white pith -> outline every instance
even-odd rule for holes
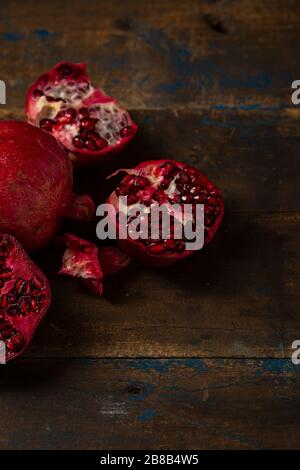
[[[122,139],[120,132],[123,128],[131,125],[131,120],[126,110],[113,100],[102,103],[97,103],[90,105],[85,105],[85,101],[93,95],[95,88],[85,82],[74,82],[74,85],[64,79],[57,84],[49,85],[43,90],[45,94],[56,99],[61,98],[67,102],[57,101],[49,102],[45,96],[34,98],[34,108],[30,113],[30,119],[33,124],[39,124],[42,119],[49,119],[54,120],[58,112],[72,108],[78,111],[80,108],[87,107],[91,118],[98,119],[95,130],[101,137],[106,140],[109,146],[117,145]],[[53,129],[53,135],[65,145],[73,148],[72,141],[79,131],[79,118],[77,114],[77,118],[74,124],[61,124],[59,129]]]

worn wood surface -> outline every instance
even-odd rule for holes
[[[296,0],[152,1],[74,1],[59,2],[7,0],[0,16],[0,78],[7,82],[7,105],[0,108],[0,118],[23,118],[23,105],[26,89],[36,77],[60,60],[86,61],[94,81],[123,102],[140,125],[140,131],[130,146],[111,163],[96,169],[75,174],[75,190],[90,192],[98,204],[110,193],[114,182],[105,177],[118,167],[130,166],[142,160],[166,156],[187,162],[201,169],[225,191],[226,213],[220,232],[209,247],[175,267],[162,271],[142,267],[135,263],[126,271],[106,280],[106,297],[95,298],[80,283],[58,277],[59,254],[54,246],[34,256],[52,282],[53,303],[26,356],[0,370],[0,448],[91,448],[95,449],[216,448],[299,448],[299,366],[293,366],[290,359],[292,341],[299,338],[300,218],[299,161],[300,109],[291,104],[291,82],[300,77],[297,45],[300,41],[300,2]],[[94,238],[95,226],[64,228]]]

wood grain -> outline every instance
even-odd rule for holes
[[[38,5],[33,1],[10,0],[5,3],[5,10],[0,18],[1,59],[1,77],[9,86],[9,104],[13,109],[23,103],[26,90],[36,77],[60,60],[85,61],[96,83],[102,83],[107,92],[116,96],[131,108],[184,108],[210,104],[276,106],[290,104],[290,83],[299,77],[300,69],[296,48],[300,40],[298,24],[300,5],[297,0],[257,0],[209,1],[153,0],[149,2],[111,0],[107,1],[92,0],[88,2],[77,0],[66,0],[62,9],[61,1],[42,2]]]
[[[136,139],[112,162],[93,170],[75,174],[75,190],[90,192],[97,204],[106,198],[116,182],[105,177],[119,167],[131,166],[143,160],[164,157],[182,160],[201,169],[224,190],[226,209],[224,223],[214,242],[204,250],[177,266],[163,271],[150,270],[133,263],[127,271],[106,280],[106,297],[96,298],[79,283],[56,275],[61,258],[54,244],[34,257],[49,277],[53,292],[53,305],[26,355],[0,370],[0,449],[226,449],[299,448],[299,366],[293,366],[290,359],[292,341],[299,338],[300,216],[299,164],[300,110],[291,104],[291,82],[300,78],[300,63],[298,58],[300,2],[296,0],[154,0],[150,2],[109,0],[74,0],[46,2],[7,0],[0,17],[0,79],[7,83],[7,106],[0,106],[0,118],[24,118],[23,104],[27,88],[39,75],[61,60],[86,61],[94,82],[119,99],[129,109],[141,127]],[[64,229],[93,239],[96,227],[67,224]]]
[[[202,360],[198,359],[182,360],[177,359],[161,360],[30,360],[23,359],[1,370],[0,382],[1,394],[1,418],[0,447],[8,449],[171,449],[225,449],[298,448],[300,411],[299,404],[299,370],[287,360]]]

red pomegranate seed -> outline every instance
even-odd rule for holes
[[[80,116],[83,118],[89,118],[89,112],[87,108],[80,108],[79,111]]]
[[[123,127],[120,131],[120,136],[123,138],[129,137],[132,133],[132,127],[130,126],[125,126],[127,127]]]
[[[57,69],[57,71],[63,79],[63,77],[67,77],[73,74],[73,68],[67,64],[61,64]]]
[[[91,139],[96,144],[97,148],[97,149],[101,149],[107,147],[108,144],[106,140],[101,137],[97,132],[90,132],[89,135],[89,139]]]
[[[82,118],[80,121],[81,127],[88,130],[92,130],[96,127],[95,126],[98,121],[98,119],[88,118]]]
[[[85,143],[86,148],[88,148],[88,149],[93,151],[98,150],[98,148],[96,142],[92,139],[88,138],[86,142]]]
[[[85,129],[81,128],[79,132],[79,137],[84,141],[86,141],[89,135],[88,131]]]
[[[1,309],[6,309],[8,305],[8,299],[6,294],[2,295],[0,306]]]
[[[78,148],[83,148],[85,145],[84,141],[78,136],[77,136],[75,137],[74,137],[72,142],[75,147]]]
[[[55,119],[60,123],[63,124],[68,124],[73,123],[76,118],[76,111],[73,109],[72,108],[65,110],[61,111],[57,114]]]
[[[16,281],[15,285],[15,289],[16,291],[19,295],[23,293],[24,292],[26,288],[26,284],[27,284],[25,280],[21,279],[17,280],[19,281]]]
[[[161,254],[166,251],[166,247],[165,245],[161,243],[156,243],[158,244],[151,245],[149,248],[149,250],[152,254],[157,255]]]
[[[43,96],[44,94],[41,90],[37,89],[33,91],[33,96],[36,98]]]
[[[6,346],[9,351],[19,352],[24,348],[25,344],[25,340],[22,334],[20,333],[16,333],[6,342]]]
[[[48,132],[52,132],[53,126],[55,123],[55,121],[48,119],[42,119],[39,124],[40,128]]]
[[[40,290],[44,289],[45,285],[44,285],[43,281],[36,277],[34,278],[32,278],[30,282],[31,282],[31,287],[34,289]]]

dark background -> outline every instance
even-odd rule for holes
[[[110,192],[104,177],[115,167],[126,166],[149,158],[170,157],[195,165],[224,190],[226,209],[224,222],[214,242],[202,251],[173,268],[159,271],[133,264],[129,269],[107,280],[105,298],[96,298],[79,282],[57,276],[59,257],[54,246],[35,257],[53,283],[53,305],[25,356],[0,369],[0,449],[120,449],[225,448],[248,449],[299,447],[300,430],[299,381],[300,366],[291,364],[291,341],[300,338],[299,266],[300,202],[299,181],[300,108],[291,105],[291,82],[300,78],[299,48],[300,42],[300,2],[296,0],[124,1],[32,1],[8,1],[1,3],[0,32],[1,79],[7,83],[7,105],[0,108],[0,118],[23,118],[25,91],[39,75],[61,60],[85,61],[94,82],[119,99],[130,111],[140,127],[137,137],[111,165],[76,175],[76,190],[88,190],[98,203]]]

